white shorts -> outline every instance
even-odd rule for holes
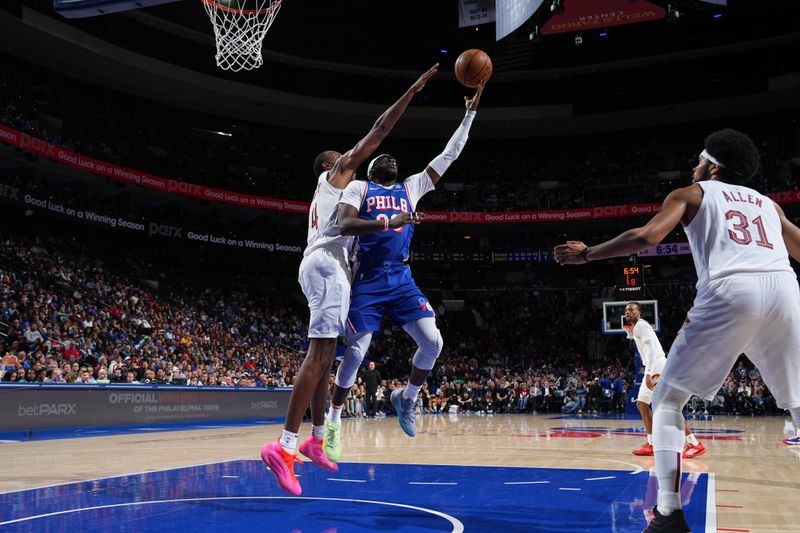
[[[637,398],[637,402],[642,402],[649,405],[652,403],[652,399],[654,391],[648,388],[643,380],[640,386]]]
[[[765,383],[775,397],[778,406],[785,409],[800,407],[800,289],[794,274],[737,275],[714,281],[699,290],[693,306],[670,351],[659,382],[709,400],[713,399],[741,353],[745,353],[759,370]]]
[[[350,271],[343,247],[322,247],[313,251],[303,259],[300,266],[298,279],[310,309],[310,319],[308,333],[308,338],[336,338],[345,333],[345,324],[349,310],[350,296]]]
[[[664,365],[666,362],[666,357],[659,357],[652,368],[648,366],[645,367],[645,377],[640,386],[637,398],[637,401],[645,403],[649,405],[652,403],[653,391],[647,387],[645,382],[647,371],[651,371],[653,375],[658,375],[660,376],[663,371]]]

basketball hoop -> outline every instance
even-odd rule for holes
[[[634,338],[633,334],[634,326],[629,324],[622,325],[622,329],[626,332],[626,335],[628,339],[632,339]]]
[[[218,68],[235,72],[254,69],[264,64],[261,51],[264,37],[272,24],[282,4],[282,0],[201,0],[212,22],[215,35],[217,52],[215,57]]]

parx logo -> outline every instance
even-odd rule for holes
[[[49,404],[23,405],[18,405],[18,416],[22,417],[27,416],[53,416],[76,415],[77,403],[51,403]]]
[[[18,200],[18,188],[12,187],[8,185],[2,185],[0,188],[0,195],[1,197],[13,200]]]
[[[154,223],[149,223],[149,236],[156,235],[156,234],[167,237],[182,238],[182,228],[169,225],[158,224]]]
[[[277,401],[260,401],[258,402],[251,402],[251,410],[270,409],[275,409],[279,406]]]

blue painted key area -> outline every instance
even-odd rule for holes
[[[105,531],[174,533],[201,532],[285,532],[300,533],[478,531],[507,533],[547,531],[639,533],[645,526],[645,512],[655,501],[655,484],[646,471],[633,474],[628,471],[537,468],[341,463],[339,473],[326,472],[308,462],[295,468],[304,489],[301,498],[284,494],[261,461],[233,461],[0,494],[0,530],[6,532],[86,532]],[[684,498],[686,516],[694,532],[705,532],[709,477],[704,474],[683,483],[692,495]]]

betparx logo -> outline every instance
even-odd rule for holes
[[[259,402],[251,402],[251,410],[270,409],[275,409],[279,406],[277,401],[261,401]]]
[[[76,415],[77,403],[51,403],[49,404],[21,405],[18,406],[18,416],[22,417],[29,416],[53,416]]]

